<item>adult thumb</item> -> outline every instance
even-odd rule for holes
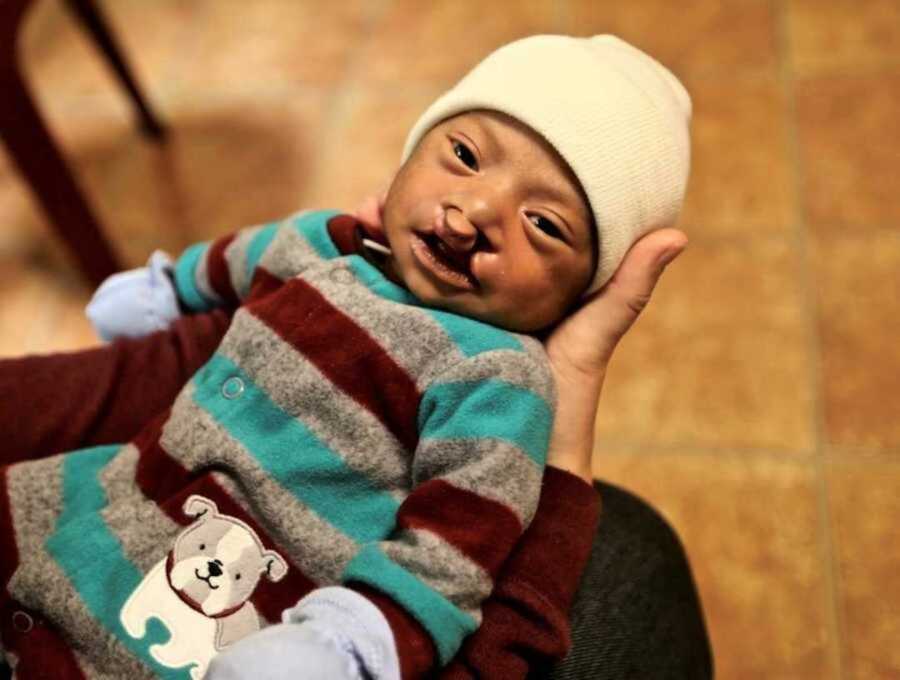
[[[621,335],[627,331],[650,300],[654,289],[663,271],[686,247],[688,241],[685,233],[673,228],[667,228],[654,231],[646,235],[633,245],[602,293],[610,297],[619,311]]]

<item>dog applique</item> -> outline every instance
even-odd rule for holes
[[[287,573],[287,563],[278,553],[265,549],[256,534],[244,521],[219,513],[215,502],[198,495],[190,495],[183,507],[185,514],[197,519],[176,537],[172,551],[149,571],[121,608],[120,619],[128,634],[138,640],[144,637],[148,620],[155,617],[161,621],[171,633],[166,643],[152,645],[148,652],[160,665],[175,668],[194,664],[190,671],[193,680],[202,680],[211,659],[223,648],[260,629],[259,615],[249,599],[262,576],[277,582]]]

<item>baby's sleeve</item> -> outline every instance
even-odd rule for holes
[[[183,306],[193,312],[203,312],[219,307],[236,307],[249,296],[257,284],[267,290],[298,274],[315,262],[336,257],[340,254],[328,231],[328,221],[339,213],[335,211],[304,211],[279,221],[244,228],[211,241],[198,243],[188,247],[175,263],[174,279],[177,295]]]
[[[482,602],[490,595],[499,571],[535,514],[553,419],[554,393],[549,367],[529,353],[497,350],[466,359],[435,379],[425,390],[418,413],[419,439],[413,462],[413,490],[399,507],[394,531],[388,540],[365,545],[346,568],[342,579],[345,585],[367,594],[381,609],[394,631],[404,678],[416,676],[434,662],[443,667],[456,654],[464,638],[480,626]]]

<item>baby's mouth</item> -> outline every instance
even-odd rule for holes
[[[434,233],[416,233],[415,236],[426,246],[427,254],[436,266],[438,270],[461,283],[465,283],[467,287],[477,287],[477,281],[470,271],[471,252],[458,252],[450,247]]]

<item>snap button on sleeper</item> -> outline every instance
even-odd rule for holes
[[[343,268],[335,268],[330,273],[330,279],[336,283],[347,284],[352,282],[354,277],[351,272]]]
[[[225,381],[222,386],[221,392],[224,398],[229,399],[234,399],[240,396],[244,390],[244,384],[240,377],[232,376]]]
[[[31,616],[25,612],[17,609],[12,616],[12,622],[14,630],[20,633],[27,633],[31,631],[33,627],[33,620]]]

